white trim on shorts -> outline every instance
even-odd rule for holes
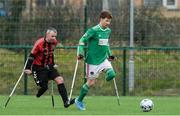
[[[86,62],[86,78],[93,79],[98,78],[99,74],[104,70],[111,68],[113,68],[111,64],[111,62],[106,59],[100,64],[98,65],[87,64]]]

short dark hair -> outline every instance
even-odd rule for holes
[[[99,18],[105,19],[104,18],[112,19],[112,14],[108,11],[102,11],[100,14]]]

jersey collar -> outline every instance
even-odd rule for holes
[[[103,29],[99,23],[98,26],[102,31],[106,31],[108,28]]]

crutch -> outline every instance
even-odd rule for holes
[[[6,108],[11,98],[11,97],[13,94],[16,88],[20,81],[23,76],[25,68],[27,64],[28,59],[27,59],[24,65],[24,67],[20,76],[14,87],[7,100],[5,104],[5,108]]]
[[[51,95],[52,105],[53,109],[55,107],[54,98],[54,92],[53,87],[54,85],[52,80],[51,85]]]
[[[118,90],[115,78],[113,78],[115,90],[117,96],[117,100],[119,106],[120,105],[119,96]]]
[[[68,103],[70,103],[70,102],[72,95],[74,85],[77,71],[78,67],[78,63],[79,63],[78,59],[77,59],[74,72],[73,79],[71,86],[70,95],[69,94],[69,99]]]
[[[51,84],[51,95],[52,105],[53,109],[55,107],[54,96],[54,83],[52,79]],[[59,66],[56,64],[55,63],[54,68],[57,68]]]

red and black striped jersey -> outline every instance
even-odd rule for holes
[[[34,56],[33,66],[34,65],[38,65],[42,66],[47,65],[54,65],[54,55],[53,53],[56,46],[58,42],[57,41],[56,39],[53,43],[48,43],[47,40],[46,42],[44,38],[39,38],[35,43],[33,49],[32,48],[31,54],[35,55]]]

